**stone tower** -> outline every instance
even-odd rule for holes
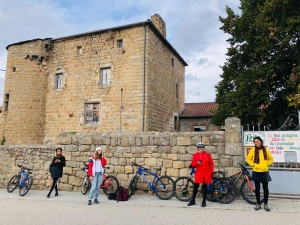
[[[151,20],[157,28],[166,39],[166,25],[164,21],[160,15],[159,14],[155,14],[151,16]]]
[[[26,41],[7,46],[8,53],[6,71],[6,76],[3,103],[3,118],[2,135],[6,140],[5,144],[21,144],[26,143],[37,144],[41,144],[44,136],[45,114],[46,88],[47,82],[47,75],[45,61],[47,54],[47,48],[49,48],[49,40],[35,39],[36,40]]]

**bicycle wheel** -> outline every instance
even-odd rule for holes
[[[81,193],[84,195],[87,193],[91,186],[90,180],[88,176],[87,175],[83,178],[81,188]]]
[[[104,194],[108,196],[110,192],[111,193],[116,193],[117,189],[118,191],[119,186],[119,182],[117,178],[115,176],[109,175],[104,182],[105,189],[104,187],[103,189],[102,187]]]
[[[235,200],[235,199],[237,195],[237,190],[236,186],[230,179],[226,178],[218,178],[216,179],[215,179],[212,185],[215,189],[215,190],[213,193],[214,198],[219,202],[224,204],[228,204]]]
[[[221,178],[225,177],[225,172],[221,171],[217,171],[213,173],[213,177],[216,178]]]
[[[249,203],[251,204],[255,204],[257,203],[255,193],[256,192],[252,191],[247,181],[248,180],[244,180],[241,186],[240,191],[241,194],[244,200],[245,200]],[[252,187],[255,187],[254,183],[255,182],[250,180],[250,181],[252,185]],[[260,204],[264,202],[264,198],[263,197],[260,201]],[[262,192],[261,195],[263,195]]]
[[[174,190],[175,186],[174,181],[171,177],[167,176],[160,176],[155,182],[154,192],[157,196],[158,197],[163,200],[167,200],[173,197],[175,191]]]
[[[209,185],[208,184],[207,196],[207,200],[211,202],[215,202],[218,201],[214,198],[214,194],[213,193],[216,188],[216,187],[211,186],[213,185],[213,183]]]
[[[14,175],[10,180],[7,185],[7,191],[10,193],[14,191],[17,187],[19,183],[19,175]]]
[[[136,174],[131,181],[128,188],[129,196],[128,195],[129,199],[134,193],[136,189],[136,186],[138,181],[138,177]]]
[[[31,187],[33,182],[33,178],[32,177],[28,177],[24,183],[23,182],[23,186],[20,186],[19,193],[20,196],[23,196],[27,194]]]
[[[181,201],[186,201],[186,202],[191,200],[192,198],[193,191],[194,187],[194,182],[191,178],[184,176],[186,177],[179,177],[174,183],[175,187],[175,191],[174,194],[177,199]]]

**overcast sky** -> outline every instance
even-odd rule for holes
[[[225,9],[226,5],[238,13],[239,0],[26,0],[0,0],[0,69],[6,70],[6,65],[7,53],[6,46],[13,43],[38,38],[54,38],[133,23],[145,21],[150,18],[154,14],[160,14],[166,24],[167,30],[167,39],[185,60],[189,65],[186,69],[186,75],[185,100],[187,103],[196,102],[210,102],[215,101],[215,85],[220,81],[221,67],[225,63],[228,44],[226,40],[229,36],[225,35],[219,28],[222,24],[218,21],[219,16],[226,16]],[[5,72],[0,71],[0,97],[1,103],[3,94],[5,76]]]

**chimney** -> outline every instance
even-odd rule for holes
[[[165,38],[166,38],[166,25],[162,18],[159,14],[155,14],[151,16],[151,20],[159,31],[160,31]]]

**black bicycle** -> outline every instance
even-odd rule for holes
[[[208,184],[207,190],[208,192],[207,196],[207,200],[213,202],[217,201],[224,204],[228,204],[235,200],[235,199],[237,195],[237,189],[234,183],[229,179],[225,177],[223,172],[219,171],[220,172],[214,172],[213,176],[213,180],[212,184]],[[193,174],[194,174],[196,169],[192,168],[189,176],[187,176],[179,177],[175,182],[175,196],[178,200],[183,201],[189,201],[193,198],[192,197],[194,186],[194,182],[192,179]]]
[[[100,189],[102,189],[105,195],[109,196],[109,193],[116,193],[119,187],[119,182],[117,178],[115,176],[111,175],[106,176],[103,171],[102,178],[103,178],[102,182],[100,186]],[[82,181],[81,191],[83,195],[85,195],[91,187],[91,182],[89,178],[88,174],[86,174]],[[84,171],[87,173],[88,173],[88,164],[84,164],[85,167],[81,169]],[[104,169],[108,169],[111,167],[104,167]]]
[[[12,192],[19,186],[19,195],[22,196],[26,195],[30,189],[32,185],[33,181],[33,178],[28,175],[33,173],[29,171],[33,170],[18,164],[16,165],[20,168],[20,172],[12,177],[8,183],[7,186],[7,190],[10,194]],[[28,172],[25,171],[27,170]]]
[[[163,200],[167,200],[173,197],[174,193],[174,180],[170,177],[166,175],[164,176],[158,176],[158,172],[162,169],[161,168],[157,169],[155,173],[150,171],[149,169],[135,163],[131,163],[132,166],[136,166],[139,168],[136,172],[136,174],[131,181],[128,188],[129,193],[129,197],[131,197],[135,191],[140,176],[144,177],[143,178],[146,182],[148,186],[149,190],[156,194],[157,197]],[[154,178],[152,182],[148,181],[147,177],[145,175],[146,172],[148,175],[152,175]]]

